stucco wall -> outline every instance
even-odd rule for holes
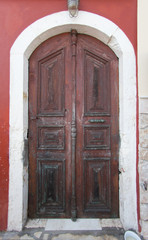
[[[15,40],[22,31],[33,22],[40,18],[50,14],[56,12],[62,11],[67,9],[67,0],[45,0],[39,1],[32,0],[28,1],[24,0],[19,1],[17,0],[10,0],[6,1],[2,0],[0,4],[0,50],[1,54],[0,63],[0,105],[0,214],[0,230],[5,230],[7,226],[8,203],[9,161],[9,57],[10,49],[13,44]],[[130,40],[134,47],[136,54],[137,44],[137,0],[126,0],[122,1],[114,0],[99,0],[80,0],[80,10],[88,11],[94,13],[98,14],[107,18],[112,21],[121,28]]]
[[[139,95],[139,148],[139,165],[140,187],[140,214],[141,220],[142,234],[147,240],[148,238],[148,43],[147,45],[148,39],[148,29],[147,25],[148,19],[147,11],[148,7],[148,1],[146,0],[139,0],[138,3],[138,73]]]
[[[139,91],[139,96],[142,97],[147,97],[148,95],[148,25],[147,27],[148,20],[148,16],[147,12],[148,6],[148,1],[146,0],[139,0],[138,3],[138,73]]]

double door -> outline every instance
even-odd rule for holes
[[[29,79],[29,216],[32,218],[40,217],[55,218],[101,218],[118,217],[118,142],[119,128],[118,117],[119,113],[118,108],[118,59],[109,47],[98,40],[89,36],[78,34],[74,29],[69,33],[62,34],[49,39],[42,43],[33,53],[30,58]]]

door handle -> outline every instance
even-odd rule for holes
[[[104,123],[106,121],[103,119],[91,119],[89,120],[88,121],[88,122],[93,123]]]

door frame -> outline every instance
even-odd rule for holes
[[[119,210],[120,219],[125,229],[132,228],[138,230],[137,211],[136,171],[136,112],[136,59],[133,47],[131,43],[127,37],[119,27],[109,20],[101,16],[91,13],[83,11],[79,11],[78,18],[70,18],[68,11],[62,11],[42,18],[33,23],[24,30],[18,37],[11,48],[10,55],[10,117],[9,121],[10,127],[9,134],[9,195],[8,218],[8,230],[21,230],[27,220],[28,198],[28,157],[27,150],[28,142],[27,138],[28,120],[28,59],[37,46],[39,46],[42,42],[51,37],[65,32],[69,32],[72,28],[77,30],[80,33],[87,34],[100,40],[111,48],[115,53],[119,59],[119,130],[120,138],[119,161],[119,169],[121,172],[119,179]]]

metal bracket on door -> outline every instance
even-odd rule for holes
[[[106,121],[103,119],[91,119],[89,120],[88,121],[88,122],[93,123],[104,123]]]

